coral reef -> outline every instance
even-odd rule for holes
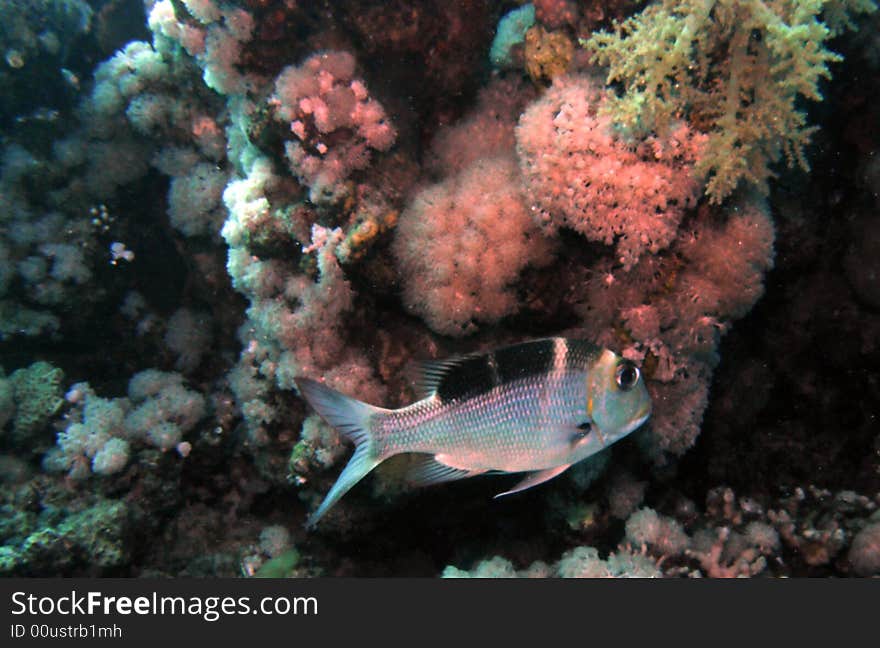
[[[387,151],[396,139],[396,131],[389,121],[381,104],[370,97],[364,83],[354,77],[355,60],[349,53],[331,51],[313,55],[299,66],[285,68],[275,82],[275,93],[271,101],[274,108],[276,119],[288,124],[295,138],[285,143],[285,153],[292,172],[309,188],[309,199],[316,204],[340,200],[343,196],[340,187],[352,171],[367,167],[370,162],[370,150]]]
[[[808,3],[762,2],[747,0],[725,0],[715,3],[667,1],[650,5],[642,13],[619,24],[614,33],[598,32],[585,42],[598,63],[609,66],[607,82],[622,82],[625,93],[609,102],[607,110],[625,128],[639,132],[668,131],[672,120],[684,114],[710,134],[706,150],[697,170],[707,176],[706,193],[714,203],[722,201],[743,181],[767,193],[771,167],[784,155],[787,163],[809,169],[805,149],[815,128],[808,126],[806,113],[798,107],[798,98],[821,101],[820,80],[830,76],[829,64],[840,61],[840,57],[825,47],[826,41],[845,28],[853,27],[853,14],[876,10],[876,4],[862,0],[835,2],[820,0]],[[827,5],[827,23],[820,20]]]
[[[701,156],[704,138],[682,125],[664,139],[650,137],[640,141],[627,141],[615,134],[611,121],[597,116],[603,99],[598,89],[585,76],[558,80],[548,92],[524,112],[516,129],[517,149],[528,192],[541,225],[552,231],[562,226],[576,230],[591,240],[616,245],[620,263],[629,271],[645,250],[656,254],[671,243],[685,210],[695,205],[700,186],[693,173],[693,166]]]
[[[523,195],[517,191],[518,171],[514,161],[506,157],[479,159],[461,173],[418,192],[402,213],[395,237],[395,252],[402,272],[408,279],[403,299],[408,308],[422,317],[433,330],[446,335],[459,336],[473,331],[477,325],[495,322],[517,310],[517,300],[510,287],[525,266],[543,264],[549,254],[549,245],[530,216]]]
[[[625,550],[618,553],[613,553],[605,560],[601,559],[597,550],[593,547],[581,546],[566,552],[556,563],[549,565],[539,561],[534,563],[523,570],[516,570],[510,562],[500,557],[481,561],[472,571],[465,571],[450,566],[444,569],[441,577],[448,578],[547,578],[551,577],[566,578],[656,578],[662,575],[653,560],[643,554],[635,554]]]
[[[0,116],[0,574],[29,576],[234,576],[397,575],[499,577],[877,576],[879,566],[880,438],[876,431],[880,323],[877,264],[880,118],[875,3],[865,0],[670,2],[537,0],[533,3],[351,0],[323,3],[234,0],[43,0],[0,2],[3,95]],[[379,407],[400,407],[417,398],[409,364],[551,335],[579,336],[639,363],[653,400],[653,417],[638,433],[538,489],[496,501],[488,478],[414,492],[404,487],[411,457],[387,462],[308,534],[300,524],[328,489],[352,449],[299,396],[293,379],[304,375]]]
[[[538,561],[519,571],[509,560],[499,556],[481,561],[469,572],[448,565],[443,572],[443,577],[560,577],[564,578],[641,577],[693,577],[730,578],[791,573],[793,567],[824,567],[837,562],[842,570],[865,576],[877,574],[877,523],[870,524],[880,503],[850,491],[836,493],[810,486],[806,490],[799,488],[790,496],[767,502],[737,497],[731,488],[718,487],[708,491],[704,510],[698,512],[693,502],[683,498],[671,503],[672,515],[663,515],[650,508],[642,508],[627,517],[623,542],[603,560],[599,550],[591,546],[580,546],[568,551],[552,567]],[[849,553],[845,557],[841,549],[850,545]]]
[[[84,566],[87,572],[94,575],[104,575],[119,573],[130,559],[129,537],[134,531],[128,510],[121,501],[102,501],[81,511],[67,510],[62,507],[51,507],[36,515],[12,515],[6,518],[0,537],[4,543],[0,550],[0,573],[4,576],[35,576],[67,570],[79,565]],[[6,504],[4,513],[8,515],[14,510],[12,505]]]
[[[489,53],[489,58],[493,66],[502,69],[517,66],[517,58],[514,53],[515,47],[523,45],[527,33],[535,22],[535,7],[529,3],[507,13],[499,22]]]
[[[568,36],[561,32],[549,32],[539,25],[532,28],[526,33],[524,53],[526,70],[533,81],[551,80],[562,75],[569,69],[574,53],[574,45]]]

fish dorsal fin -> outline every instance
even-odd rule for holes
[[[481,474],[483,472],[460,469],[447,465],[439,461],[432,455],[425,455],[416,459],[406,474],[406,481],[413,486],[424,486],[457,480]]]
[[[498,494],[494,497],[496,498],[520,492],[528,489],[550,480],[557,476],[569,468],[571,464],[566,464],[556,467],[530,473],[512,489]]]
[[[416,391],[419,399],[428,397],[438,392],[441,386],[451,374],[455,374],[462,364],[466,364],[470,360],[485,355],[481,353],[473,353],[471,354],[459,355],[440,360],[414,361],[411,370]]]
[[[568,342],[562,338],[544,338],[520,343],[490,351],[473,353],[444,359],[419,363],[416,369],[415,382],[421,399],[436,394],[443,402],[480,393],[484,393],[499,385],[534,374],[548,373],[558,359],[558,354],[565,353]]]

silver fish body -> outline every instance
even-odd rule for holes
[[[400,453],[422,453],[424,457],[409,474],[413,484],[432,484],[492,472],[529,472],[522,482],[502,495],[524,490],[559,475],[571,465],[599,451],[635,430],[650,416],[651,402],[637,366],[611,352],[582,341],[556,337],[522,343],[483,354],[476,354],[425,365],[420,386],[425,397],[402,409],[388,410],[361,403],[310,379],[296,379],[301,393],[328,422],[356,443],[355,455],[308,523],[312,527],[340,497],[381,461]]]

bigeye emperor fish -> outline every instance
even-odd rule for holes
[[[303,397],[331,425],[355,444],[355,453],[325,498],[305,524],[311,529],[339,499],[381,462],[400,453],[422,453],[407,476],[412,485],[436,484],[489,473],[528,473],[516,486],[497,496],[520,492],[554,478],[574,464],[610,446],[639,427],[649,418],[653,406],[639,369],[633,362],[585,341],[557,337],[524,342],[492,351],[424,363],[417,382],[423,398],[401,409],[385,409],[361,402],[308,378],[296,378],[296,384]]]

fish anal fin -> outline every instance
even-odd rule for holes
[[[406,473],[406,481],[413,486],[424,486],[442,483],[461,479],[481,474],[483,471],[466,470],[453,467],[438,461],[434,455],[423,455],[416,460]]]
[[[498,494],[494,497],[497,498],[526,490],[552,479],[559,475],[569,468],[571,464],[567,464],[530,473],[513,488],[507,491]]]

